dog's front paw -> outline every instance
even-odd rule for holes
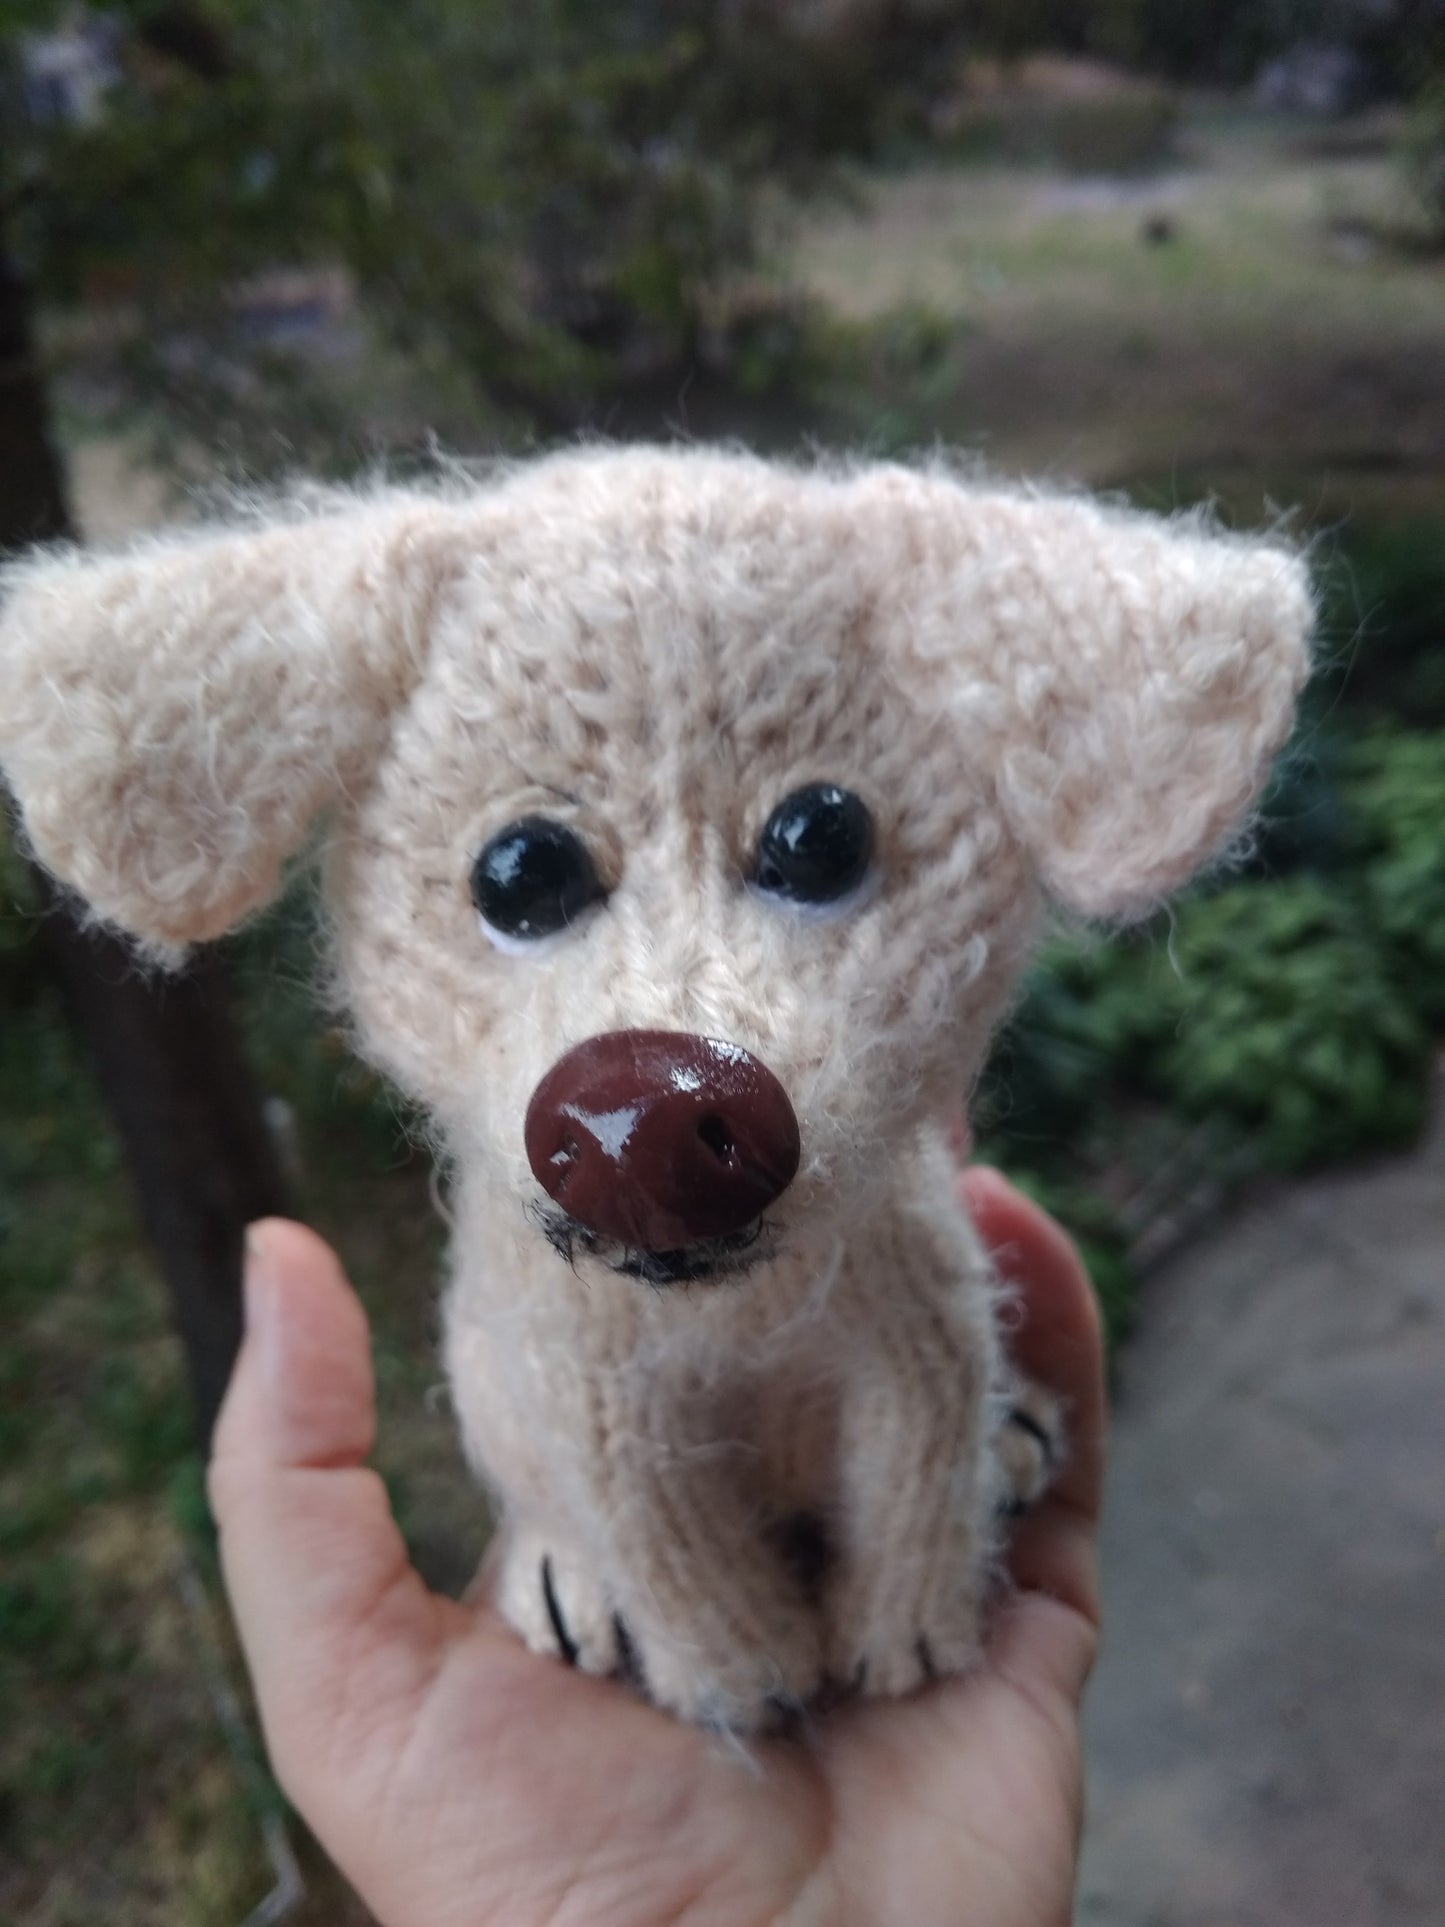
[[[828,1629],[828,1672],[840,1690],[875,1700],[894,1700],[934,1681],[971,1671],[983,1654],[983,1572],[976,1572],[961,1546],[958,1559],[923,1584],[907,1584],[897,1571],[890,1587],[872,1566],[855,1571],[853,1586],[842,1586],[833,1598]]]
[[[830,1648],[830,1677],[840,1689],[870,1697],[900,1697],[934,1681],[972,1670],[982,1657],[981,1610],[972,1599],[961,1594],[954,1600],[927,1608],[898,1606],[897,1610],[880,1610],[877,1605],[863,1614],[843,1610],[835,1620]]]
[[[581,1560],[542,1533],[526,1530],[517,1533],[504,1550],[495,1590],[496,1607],[534,1651],[551,1654],[584,1671],[603,1676],[628,1673],[630,1657],[628,1638],[607,1590]]]
[[[779,1731],[789,1725],[819,1691],[824,1677],[822,1644],[813,1614],[801,1612],[783,1617],[759,1645],[726,1646],[708,1651],[709,1642],[677,1637],[671,1628],[665,1637],[640,1640],[635,1654],[647,1694],[655,1703],[688,1722],[712,1730],[748,1735]]]
[[[587,1673],[619,1678],[664,1709],[693,1724],[747,1735],[778,1728],[815,1696],[823,1677],[821,1639],[814,1615],[780,1602],[775,1622],[756,1644],[747,1644],[698,1616],[693,1624],[680,1606],[665,1625],[652,1624],[640,1606],[636,1616],[618,1610],[612,1590],[562,1543],[541,1531],[513,1529],[495,1564],[491,1592],[495,1606],[534,1651],[555,1656]]]
[[[1006,1517],[1017,1516],[1038,1502],[1056,1478],[1066,1454],[1066,1438],[1061,1403],[1055,1394],[1028,1380],[1016,1385],[997,1443],[1001,1490],[999,1510]]]

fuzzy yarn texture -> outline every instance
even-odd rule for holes
[[[8,568],[0,586],[0,758],[35,853],[92,908],[162,959],[228,929],[269,900],[318,819],[337,980],[362,1050],[433,1115],[458,1188],[444,1323],[447,1368],[467,1450],[501,1511],[490,1579],[502,1609],[526,1639],[594,1671],[626,1674],[683,1717],[748,1731],[834,1680],[889,1695],[975,1660],[1004,1509],[1042,1488],[1059,1429],[1046,1399],[1011,1382],[988,1265],[951,1184],[946,1122],[978,1069],[1049,901],[1090,917],[1138,914],[1179,885],[1237,831],[1287,730],[1306,668],[1312,603],[1304,565],[1284,546],[1066,496],[991,487],[938,466],[787,466],[724,450],[599,447],[420,489],[318,492],[108,555],[50,550]],[[745,1276],[658,1290],[584,1250],[568,1262],[544,1239],[521,1126],[531,1092],[560,1054],[586,1037],[630,1027],[692,1032],[741,1044],[779,1078],[800,1120],[803,1162]],[[484,941],[468,887],[476,852],[502,826],[541,812],[581,836],[609,893],[603,906],[526,955]],[[780,798],[820,780],[856,791],[875,818],[875,887],[835,920],[802,918],[747,885],[758,834]],[[787,1537],[801,1518],[818,1539],[805,1571]]]

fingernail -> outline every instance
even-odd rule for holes
[[[281,1334],[279,1281],[268,1251],[264,1225],[252,1224],[246,1228],[243,1267],[243,1304],[246,1341],[253,1348],[257,1363],[274,1384],[279,1374]]]

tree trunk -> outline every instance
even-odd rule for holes
[[[0,554],[35,541],[68,536],[72,531],[60,468],[49,437],[44,393],[33,355],[26,288],[0,236]]]
[[[254,1218],[289,1210],[277,1156],[229,1019],[224,971],[209,952],[175,978],[142,974],[125,942],[105,932],[85,930],[47,879],[41,878],[44,943],[73,1022],[84,1038],[121,1138],[145,1226],[157,1249],[187,1358],[199,1429],[208,1440],[239,1342],[241,1327],[240,1276],[244,1226]],[[0,553],[74,534],[59,462],[50,436],[45,391],[33,353],[28,290],[0,238]]]

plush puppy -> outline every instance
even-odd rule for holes
[[[592,1672],[624,1674],[685,1718],[750,1731],[834,1682],[889,1696],[974,1662],[1004,1514],[1044,1488],[1061,1439],[1049,1402],[1010,1378],[987,1261],[956,1202],[945,1125],[978,1068],[1048,901],[1089,917],[1137,914],[1179,884],[1236,831],[1291,720],[1312,612],[1302,565],[1285,549],[1075,499],[974,486],[937,467],[792,468],[725,451],[595,448],[428,491],[318,496],[105,556],[46,553],[9,570],[0,622],[0,757],[35,852],[93,911],[162,957],[228,930],[268,901],[319,818],[338,983],[363,1051],[433,1115],[458,1187],[444,1349],[467,1450],[500,1504],[496,1598],[525,1640]]]

